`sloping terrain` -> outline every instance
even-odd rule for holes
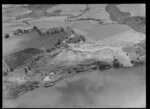
[[[114,36],[116,40],[111,40],[111,44],[113,41],[115,46],[110,46],[109,43],[104,45],[101,45],[101,41],[96,44],[87,44],[89,45],[84,44],[85,49],[84,47],[83,49],[82,44],[78,46],[79,45],[72,45],[68,48],[63,48],[57,49],[53,51],[50,53],[44,53],[44,55],[40,58],[36,57],[30,60],[28,64],[29,66],[28,70],[23,73],[22,72],[22,76],[16,75],[18,71],[13,71],[12,73],[8,74],[7,79],[5,79],[5,83],[4,83],[8,89],[7,90],[7,94],[6,99],[7,97],[10,99],[15,99],[31,90],[31,91],[39,87],[51,87],[60,82],[66,78],[70,78],[76,75],[78,75],[77,76],[86,74],[86,72],[91,71],[97,70],[99,69],[100,71],[107,70],[111,68],[132,67],[132,66],[145,63],[145,57],[144,59],[145,53],[145,47],[141,48],[139,47],[141,46],[136,44],[140,43],[144,46],[145,43],[142,43],[139,41],[144,41],[146,37],[137,37],[137,35],[134,36],[132,32],[130,32],[126,35],[122,36]],[[132,43],[130,40],[125,41],[124,39],[129,35],[133,35],[134,39]],[[122,48],[126,47],[130,47],[133,46],[133,50],[129,51],[132,53],[130,53]],[[138,54],[141,52],[135,52],[134,49],[137,50],[141,49],[143,53],[142,55]],[[118,45],[119,41],[121,44],[124,42],[123,46]],[[90,79],[95,77],[95,76],[90,78],[86,78],[92,81],[94,81]],[[135,60],[135,56],[139,58]],[[22,80],[20,84],[20,79],[25,81],[23,81]],[[117,39],[118,43],[115,43]],[[88,60],[92,60],[89,63]],[[39,67],[42,65],[44,67]],[[83,62],[86,61],[87,59],[87,62]],[[21,78],[24,77],[24,79]],[[137,34],[139,33],[134,33]],[[130,44],[128,43],[131,42]]]
[[[3,38],[3,102],[3,107],[32,108],[37,108],[41,107],[50,108],[87,107],[87,108],[100,107],[146,107],[146,38],[145,30],[146,26],[146,20],[144,14],[143,7],[139,8],[139,6],[131,5],[127,8],[125,4],[103,4],[61,5],[63,4],[55,5],[48,4],[42,5],[35,4],[31,5],[13,5],[3,6],[3,15],[5,22],[3,22],[3,37],[6,34],[11,34],[11,38]],[[13,35],[10,33],[20,28],[26,31],[26,29],[37,28],[33,31],[28,33],[24,32],[19,35]],[[58,31],[60,27],[65,28],[65,31]],[[142,14],[138,14],[137,10],[141,10]],[[53,29],[54,26],[58,29]]]

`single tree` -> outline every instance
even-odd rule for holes
[[[25,75],[27,73],[27,69],[25,68],[24,67]]]
[[[33,30],[38,30],[38,27],[37,26],[33,26]]]

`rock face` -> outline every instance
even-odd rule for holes
[[[4,98],[10,100],[10,99],[14,99],[22,95],[39,87],[51,87],[58,83],[67,78],[74,77],[75,75],[79,75],[84,74],[88,71],[99,70],[101,71],[106,70],[112,68],[118,68],[125,67],[125,68],[134,66],[137,62],[144,64],[145,60],[145,34],[140,33],[133,31],[129,31],[124,35],[112,36],[112,38],[103,40],[95,43],[70,44],[69,44],[67,48],[63,47],[58,48],[50,52],[48,52],[44,51],[44,53],[38,56],[33,56],[27,63],[27,65],[17,69],[7,75],[3,81],[3,86]],[[37,52],[33,52],[35,50],[30,50],[35,54],[40,53],[41,53],[41,50],[37,50]],[[16,63],[17,61],[12,59],[12,63]],[[31,57],[31,54],[29,53],[29,57],[25,57],[27,58]],[[131,36],[133,37],[129,38],[127,38]],[[111,40],[114,39],[116,40]],[[12,67],[15,68],[17,67]]]

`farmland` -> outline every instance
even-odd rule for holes
[[[144,4],[75,4],[47,4],[43,5],[39,4],[28,5],[13,5],[3,5],[2,41],[3,45],[2,51],[3,53],[3,107],[32,108],[71,108],[82,107],[87,108],[94,107],[99,108],[104,107],[108,108],[111,107],[146,107],[146,53],[146,36],[145,32],[146,29],[145,8]],[[11,37],[5,37],[7,33]]]

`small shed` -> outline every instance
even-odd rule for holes
[[[43,36],[47,34],[47,29],[43,28],[40,29],[40,34]]]

